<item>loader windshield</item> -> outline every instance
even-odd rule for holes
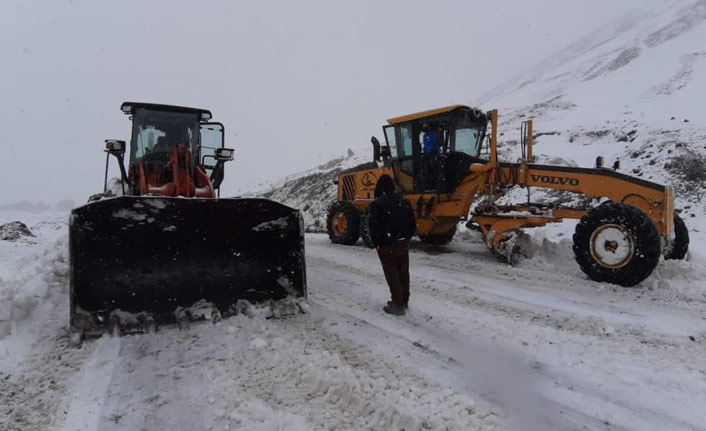
[[[199,121],[198,114],[192,113],[161,111],[138,108],[134,114],[131,147],[131,163],[142,160],[146,156],[153,155],[157,157],[168,154],[171,149],[179,145],[185,145],[192,154],[198,154],[199,140]]]

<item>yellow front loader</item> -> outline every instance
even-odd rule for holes
[[[385,173],[396,181],[398,189],[415,209],[418,237],[426,243],[443,244],[451,240],[460,221],[468,219],[468,225],[480,229],[490,250],[509,258],[515,250],[513,240],[519,229],[541,226],[568,218],[580,219],[573,237],[573,249],[577,263],[591,279],[627,286],[635,285],[650,275],[662,255],[666,259],[681,259],[686,256],[689,240],[685,224],[675,212],[673,188],[630,176],[603,166],[600,157],[595,168],[582,168],[536,164],[532,162],[533,126],[531,119],[522,123],[521,145],[522,157],[517,163],[501,162],[498,158],[498,110],[487,112],[460,105],[456,105],[390,119],[383,128],[387,144],[382,145],[373,137],[374,161],[340,172],[338,179],[338,199],[329,209],[327,227],[331,242],[352,245],[361,237],[369,244],[366,209],[373,199],[377,179]],[[504,205],[498,203],[515,186],[560,190],[590,197],[579,201],[603,203],[570,206],[538,204],[528,201]],[[488,155],[481,157],[482,145],[488,142]]]

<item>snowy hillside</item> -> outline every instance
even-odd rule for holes
[[[276,181],[262,185],[259,191],[249,194],[277,201],[301,210],[303,215],[307,232],[324,232],[326,228],[326,214],[331,203],[336,201],[337,187],[334,183],[340,171],[368,162],[372,160],[372,147],[363,149],[349,150],[347,156],[334,159],[326,163],[304,172],[298,173]]]
[[[596,157],[603,154],[609,167],[618,159],[623,172],[657,182],[674,185],[677,191],[677,207],[682,210],[688,223],[698,225],[700,231],[705,227],[701,219],[706,206],[702,196],[706,188],[706,118],[699,95],[706,94],[706,52],[702,43],[706,38],[706,1],[673,1],[626,16],[605,25],[527,71],[513,81],[491,90],[479,99],[484,105],[500,108],[502,129],[507,144],[503,153],[509,160],[518,157],[519,150],[515,144],[519,137],[519,124],[522,119],[535,118],[535,132],[538,136],[536,150],[540,157],[561,157],[585,166],[592,166]]]
[[[592,167],[597,156],[604,156],[608,167],[619,159],[622,172],[656,182],[676,186],[677,206],[695,236],[706,231],[706,201],[702,198],[706,190],[706,112],[700,107],[702,94],[706,95],[706,49],[702,43],[706,38],[706,0],[666,2],[657,8],[646,8],[605,25],[553,56],[542,61],[514,80],[468,102],[472,106],[500,109],[500,158],[513,162],[520,156],[519,137],[521,120],[535,118],[535,153],[538,162],[550,164],[556,163]],[[336,189],[332,182],[339,170],[372,160],[369,147],[357,151],[354,157],[336,160],[311,170],[264,186],[257,194],[303,209],[309,231],[322,231],[325,227],[325,210],[335,198]],[[412,106],[410,112],[434,107]],[[401,115],[405,112],[390,112],[389,116]]]

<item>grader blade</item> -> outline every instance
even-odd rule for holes
[[[70,292],[72,325],[90,315],[97,324],[116,310],[129,313],[148,313],[160,322],[173,321],[176,307],[188,307],[200,300],[209,301],[224,313],[240,299],[256,302],[293,296],[306,296],[306,283],[302,221],[298,211],[281,204],[263,199],[195,199],[146,196],[123,196],[90,203],[72,211],[70,226]]]

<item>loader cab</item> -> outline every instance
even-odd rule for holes
[[[179,181],[187,183],[196,182],[196,197],[205,197],[213,194],[213,189],[218,190],[223,179],[223,165],[225,161],[232,160],[232,150],[224,149],[224,126],[220,123],[208,122],[212,116],[210,111],[202,109],[165,105],[129,102],[124,102],[120,109],[132,119],[132,128],[128,171],[134,194],[147,193],[161,193],[166,184],[177,182],[174,172],[178,170],[184,173]],[[193,192],[174,192],[170,186],[163,190],[168,196],[174,193],[190,195]]]
[[[485,136],[488,120],[485,114],[477,109],[459,105],[447,107],[390,119],[383,128],[390,155],[386,163],[392,167],[398,184],[404,193],[449,193],[455,189],[468,171],[470,164],[476,162],[486,163],[480,157],[481,145]]]
[[[192,163],[201,165],[201,138],[202,124],[211,118],[211,111],[194,108],[152,104],[125,102],[121,107],[122,111],[132,117],[132,130],[130,146],[130,166],[142,161],[160,161],[168,158],[172,149],[181,146],[186,148],[191,155]],[[220,130],[210,132],[204,150],[209,154],[215,153],[214,142],[218,142],[218,148],[223,146],[223,129],[221,124]]]

